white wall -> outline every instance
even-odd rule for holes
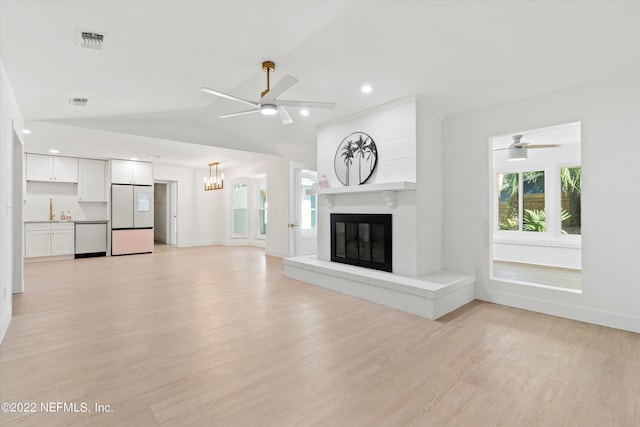
[[[12,219],[11,210],[13,190],[13,180],[22,178],[12,176],[13,144],[13,132],[20,136],[22,132],[24,120],[16,102],[14,94],[1,59],[0,60],[0,186],[0,344],[3,339],[10,322],[12,314],[12,235]]]
[[[640,151],[640,75],[636,72],[578,87],[448,118],[445,124],[445,268],[472,274],[479,268],[476,298],[555,315],[640,332],[640,270],[639,225],[640,211],[636,174]],[[489,137],[518,131],[578,121],[582,122],[582,294],[576,294],[558,290],[515,284],[497,280],[489,280],[490,215],[489,210]]]
[[[104,220],[108,218],[107,207],[107,203],[93,202],[78,202],[78,184],[72,183],[38,182],[29,180],[26,184],[26,189],[23,216],[24,221],[49,221],[49,201],[52,200],[53,208],[53,213],[56,219],[59,219],[62,209],[65,213],[70,212],[73,220]]]
[[[443,117],[422,99],[418,97],[416,105],[417,133],[416,155],[417,163],[417,181],[416,191],[417,213],[417,266],[418,276],[444,269],[444,232],[443,228],[444,220],[444,152]]]

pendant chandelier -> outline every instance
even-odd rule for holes
[[[218,173],[218,166],[220,162],[214,162],[208,164],[210,170],[209,177],[204,178],[204,191],[223,189],[224,179],[224,174],[221,174],[219,178]],[[212,166],[215,166],[215,176],[212,176]]]

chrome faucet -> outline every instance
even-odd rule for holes
[[[52,198],[50,198],[49,209],[49,220],[52,221],[54,220],[53,209],[52,202]]]

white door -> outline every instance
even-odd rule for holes
[[[295,220],[289,226],[291,230],[294,249],[293,253],[297,256],[308,255],[317,253],[317,195],[310,195],[306,194],[307,190],[312,189],[317,182],[317,172],[303,169],[295,169]]]

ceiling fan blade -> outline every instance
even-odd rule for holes
[[[278,106],[277,109],[281,120],[283,125],[285,125],[293,123],[293,121],[288,113],[283,106]]]
[[[562,145],[556,144],[542,144],[538,145],[524,145],[524,147],[529,149],[548,148],[559,147]]]
[[[230,95],[217,91],[204,87],[202,87],[198,90],[220,97],[238,102],[240,102],[256,108],[259,108],[259,104],[258,104],[254,102]]]
[[[286,75],[267,93],[261,98],[260,103],[264,103],[270,101],[272,101],[278,96],[294,85],[299,81],[292,76]]]
[[[276,100],[275,103],[280,106],[302,107],[311,108],[319,108],[330,109],[335,108],[336,104],[329,102],[304,101],[282,100]]]
[[[232,113],[219,116],[217,117],[222,118],[226,118],[233,117],[250,114],[255,113],[260,111],[260,109],[252,109],[254,110],[250,110]]]

